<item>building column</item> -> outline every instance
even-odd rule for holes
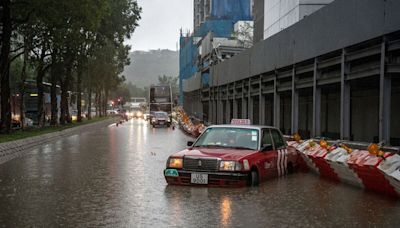
[[[235,119],[239,117],[237,115],[238,111],[238,107],[236,99],[237,92],[236,89],[236,82],[234,83],[234,87],[233,102],[233,118],[235,118]]]
[[[221,96],[220,91],[221,93],[220,87],[217,87],[216,105],[216,122],[217,124],[221,124],[222,120],[222,116],[221,113],[223,112]]]
[[[298,116],[298,112],[299,106],[298,108],[299,102],[299,97],[298,92],[296,89],[296,75],[295,66],[293,66],[292,73],[292,103],[291,124],[291,131],[292,135],[298,132],[298,123],[299,119]]]
[[[213,106],[214,113],[213,111],[214,115],[213,117],[214,123],[218,124],[218,109],[219,111],[218,104],[218,88],[214,88],[214,103],[213,101],[214,108]]]
[[[314,69],[313,88],[313,122],[312,137],[320,136],[321,134],[321,89],[317,86],[317,82],[319,78],[319,74],[318,67],[317,59],[315,57],[314,64]]]
[[[245,84],[243,80],[242,82],[242,119],[245,119],[247,115],[247,102],[249,101],[246,101],[245,96]]]
[[[229,93],[228,91],[227,93],[226,108],[226,113],[224,113],[226,121],[228,122],[226,123],[230,123],[231,119],[230,121],[230,116],[231,112],[230,114],[231,106],[231,100],[229,98]],[[229,91],[229,87],[228,90]]]
[[[348,66],[346,62],[346,53],[345,49],[342,50],[341,63],[341,86],[340,115],[340,139],[345,140],[350,140],[350,120],[351,116],[350,111],[350,100],[351,96],[350,91],[351,90],[349,82],[346,81],[346,79],[348,71]]]
[[[213,121],[213,94],[212,87],[210,87],[209,90],[209,99],[208,110],[209,108],[208,115],[208,122],[211,124],[215,123]]]
[[[262,79],[262,75],[260,75],[259,82],[259,119],[260,125],[265,125],[265,96],[263,94]]]
[[[390,125],[391,103],[391,80],[390,76],[386,74],[386,40],[384,39],[381,46],[381,50],[380,73],[380,86],[379,109],[379,141],[384,143],[386,145],[390,145]]]
[[[280,95],[279,95],[277,87],[278,87],[277,82],[277,76],[275,73],[274,86],[274,111],[274,115],[273,119],[274,127],[279,128],[280,128]]]
[[[247,114],[247,119],[250,119],[251,123],[253,123],[253,110],[254,112],[253,105],[253,99],[251,95],[251,80],[249,77],[248,94],[248,100],[247,98],[248,105],[247,112],[248,116]]]

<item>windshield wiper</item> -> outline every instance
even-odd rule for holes
[[[226,146],[220,145],[197,145],[193,147],[199,147],[214,148],[226,148]]]
[[[227,147],[230,148],[235,149],[250,150],[255,150],[255,149],[247,147],[235,146],[230,146],[232,147]]]

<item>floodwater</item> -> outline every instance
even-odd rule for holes
[[[172,153],[185,147],[188,137],[178,130],[159,128],[153,129],[144,120],[131,120],[118,127],[114,125],[94,131],[68,137],[40,147],[21,157],[0,165],[0,227],[57,227],[61,226],[76,227],[341,227],[400,227],[400,203],[395,199],[364,191],[360,189],[323,180],[311,173],[298,173],[282,178],[273,180],[256,187],[232,189],[193,187],[167,186],[163,174],[167,157]]]

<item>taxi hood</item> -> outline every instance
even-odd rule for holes
[[[171,156],[176,157],[180,157],[187,156],[200,158],[204,157],[211,158],[219,158],[223,160],[233,160],[237,161],[248,156],[258,152],[255,150],[231,149],[229,148],[190,148],[176,153]]]

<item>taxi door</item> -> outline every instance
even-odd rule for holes
[[[277,151],[276,151],[273,143],[273,139],[271,135],[271,130],[269,129],[262,129],[261,144],[261,149],[266,145],[272,145],[272,149],[268,151],[260,151],[261,155],[261,157],[259,165],[259,171],[260,179],[263,180],[269,179],[277,176],[278,174],[277,164],[278,164],[277,160],[278,156]]]
[[[287,153],[288,155],[286,144],[281,133],[276,129],[271,129],[270,131],[273,141],[274,145],[274,149],[276,153],[276,160],[277,174],[278,176],[282,176],[286,174],[287,172]]]

